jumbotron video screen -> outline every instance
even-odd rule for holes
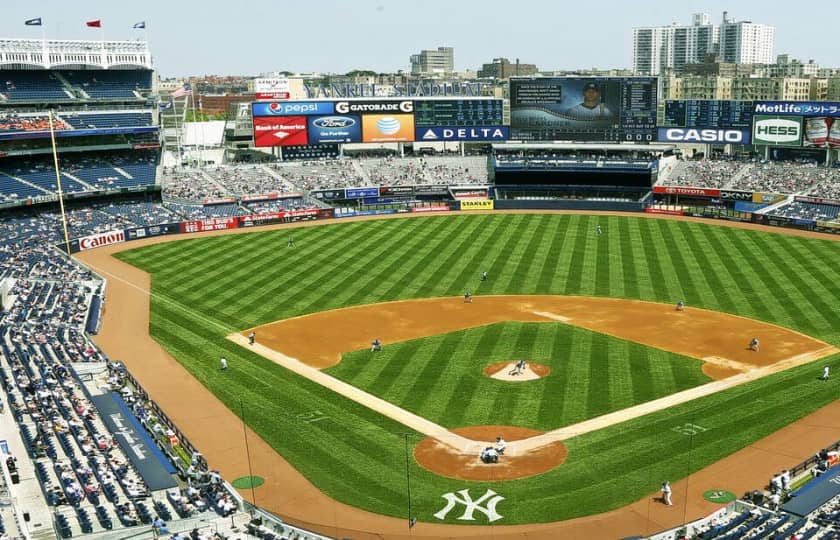
[[[648,142],[656,140],[656,119],[657,85],[655,77],[565,77],[551,78],[510,79],[511,122],[511,138],[528,141],[592,141],[615,142]]]

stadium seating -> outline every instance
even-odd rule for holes
[[[92,99],[138,99],[139,95],[135,92],[151,90],[151,72],[144,70],[92,70],[90,71],[61,71],[62,75],[75,87],[80,89]]]
[[[829,221],[835,220],[840,214],[840,205],[816,204],[795,201],[787,205],[774,209],[770,214],[790,218]]]
[[[62,102],[74,99],[73,95],[65,87],[59,78],[52,71],[24,70],[0,70],[0,93],[11,102]]]
[[[131,112],[115,113],[110,113],[85,114],[79,113],[61,114],[60,117],[71,126],[76,129],[108,128],[119,127],[139,127],[152,125],[152,116],[150,112]]]

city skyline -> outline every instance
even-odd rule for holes
[[[747,20],[776,27],[775,54],[785,53],[829,67],[840,67],[840,48],[832,45],[832,32],[814,32],[815,23],[804,15],[797,17],[788,10],[770,10],[759,1],[686,1],[664,16],[658,10],[663,4],[649,1],[627,5],[613,0],[599,4],[595,11],[587,4],[565,5],[535,0],[517,3],[517,14],[511,13],[510,4],[499,0],[450,2],[439,0],[360,0],[352,3],[326,0],[316,6],[299,1],[272,5],[247,2],[235,10],[213,0],[198,7],[180,3],[165,3],[158,0],[136,5],[93,0],[71,3],[54,0],[35,0],[25,4],[16,2],[4,7],[4,16],[0,22],[0,37],[11,38],[53,39],[128,40],[148,38],[157,71],[164,77],[212,75],[254,75],[276,71],[341,73],[364,68],[379,72],[410,71],[409,56],[423,50],[443,46],[455,48],[455,70],[476,70],[497,56],[535,64],[542,70],[632,68],[633,27],[691,23],[692,13],[708,13],[717,24],[726,10],[734,20]],[[44,27],[24,26],[24,20],[41,17]],[[102,20],[102,29],[85,27],[85,21]],[[831,6],[828,2],[817,2],[808,12]],[[134,30],[134,23],[146,22],[146,30]]]

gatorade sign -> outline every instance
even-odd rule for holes
[[[757,145],[790,146],[800,146],[801,144],[803,130],[801,117],[775,117],[758,115],[754,117],[753,142]]]

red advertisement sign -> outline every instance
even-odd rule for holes
[[[228,198],[210,198],[204,199],[203,204],[206,205],[213,205],[224,204],[235,203],[236,199],[232,197]]]
[[[117,231],[113,231],[86,236],[79,239],[79,247],[81,251],[118,243],[125,242],[125,237],[124,230]]]
[[[457,190],[453,189],[452,192],[454,199],[473,198],[488,198],[488,193],[487,189],[465,190]]]
[[[657,194],[661,194],[687,196],[718,197],[720,197],[720,189],[712,189],[677,186],[653,186],[653,192]]]
[[[664,209],[652,207],[647,207],[649,208],[645,208],[645,213],[658,214],[672,215],[676,215],[680,216],[684,215],[684,210],[674,210]]]
[[[257,147],[287,146],[308,145],[307,120],[305,116],[273,116],[271,117],[254,117],[254,142]]]
[[[289,92],[276,92],[270,93],[256,92],[256,100],[287,100],[291,97]]]
[[[244,202],[254,202],[266,200],[286,199],[303,197],[303,192],[292,192],[280,193],[274,192],[270,193],[244,196],[240,198]]]
[[[208,219],[183,222],[179,225],[182,233],[190,233],[217,230],[224,230],[237,228],[238,224],[237,218],[233,217],[226,218],[208,218]]]
[[[445,212],[450,211],[449,206],[432,206],[428,207],[415,207],[411,209],[412,214],[413,213],[439,212]]]

